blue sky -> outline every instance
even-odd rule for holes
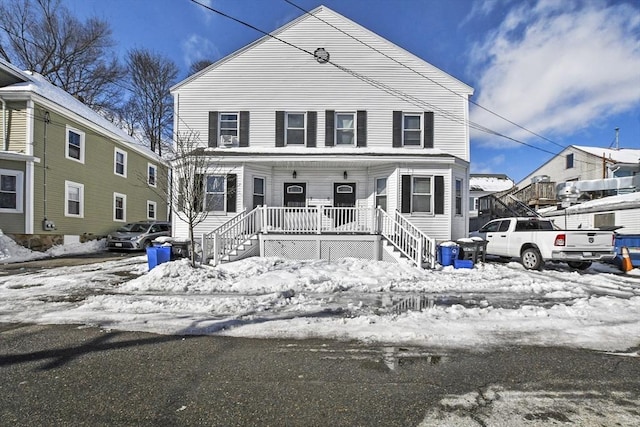
[[[289,0],[307,10],[323,4],[425,60],[475,88],[474,102],[518,125],[513,124],[472,105],[471,121],[517,141],[482,132],[471,132],[472,173],[504,173],[518,182],[569,144],[608,147],[615,141],[615,128],[620,128],[619,143],[620,148],[640,148],[640,0],[616,1],[540,0]],[[260,33],[216,14],[188,0],[62,0],[79,19],[94,15],[108,21],[121,54],[132,48],[143,47],[170,57],[181,69],[180,79],[186,77],[190,63],[199,59],[217,60],[261,37]],[[283,0],[197,0],[266,31],[272,31],[301,15],[302,11]]]

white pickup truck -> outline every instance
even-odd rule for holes
[[[486,254],[498,256],[505,258],[520,258],[523,266],[528,269],[541,269],[546,261],[563,261],[573,268],[580,269],[585,269],[589,267],[592,261],[611,261],[616,255],[614,244],[614,233],[610,231],[580,229],[576,230],[563,230],[557,229],[552,221],[539,218],[517,217],[497,219],[489,222],[476,232],[472,232],[471,236],[480,237],[487,241]]]

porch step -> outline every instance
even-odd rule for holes
[[[382,243],[383,249],[388,255],[396,260],[396,262],[401,263],[410,262],[408,258],[403,254],[391,243],[387,239],[382,239]]]
[[[220,261],[222,263],[232,262],[255,255],[254,252],[259,253],[258,237],[254,237],[245,241],[235,249],[230,252],[221,258]]]

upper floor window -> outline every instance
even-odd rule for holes
[[[24,172],[4,169],[0,169],[0,212],[11,213],[21,213],[23,209],[22,206],[23,182],[23,173]]]
[[[65,216],[82,218],[84,215],[84,186],[85,185],[69,181],[65,181]]]
[[[220,113],[219,118],[220,144],[223,146],[238,145],[239,127],[239,113]]]
[[[386,211],[387,207],[387,178],[377,178],[375,181],[375,201],[376,207],[379,207]]]
[[[422,134],[422,114],[414,113],[403,113],[403,146],[421,146]]]
[[[148,169],[147,180],[149,186],[156,187],[157,185],[157,167],[154,165],[149,163],[148,165]]]
[[[118,193],[114,193],[114,218],[113,216],[114,221],[122,221],[122,222],[126,221],[126,195]]]
[[[574,167],[574,154],[572,153],[566,155],[566,169],[569,169]]]
[[[432,212],[432,183],[431,177],[413,177],[412,184],[412,197],[411,212],[423,212],[428,213]]]
[[[127,175],[127,153],[124,151],[116,148],[114,154],[114,173],[121,176],[126,177]]]
[[[335,120],[335,125],[336,145],[355,145],[355,113],[336,113]]]
[[[305,113],[286,113],[286,145],[305,145]]]
[[[65,154],[66,158],[78,161],[84,164],[85,138],[85,134],[81,131],[67,126],[66,131],[66,147]]]

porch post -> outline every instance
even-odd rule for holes
[[[378,211],[377,207],[374,207],[372,212],[371,221],[371,228],[370,233],[373,234],[378,234]]]
[[[214,265],[216,266],[219,264],[220,258],[219,254],[220,244],[219,234],[217,232],[213,234],[214,241],[213,246],[213,257]]]
[[[417,239],[418,239],[418,243],[417,247],[418,251],[417,256],[418,267],[422,269],[423,253],[423,241],[422,237],[418,236]]]
[[[317,210],[316,215],[316,219],[317,223],[316,230],[317,228],[316,234],[321,234],[322,230],[322,206],[317,206],[316,209]]]
[[[201,243],[202,257],[201,262],[202,264],[206,264],[208,260],[207,253],[208,255],[207,248],[207,241],[206,234],[202,232],[201,239]],[[191,250],[194,250],[195,245],[192,241],[191,246]]]
[[[267,206],[265,205],[260,208],[262,219],[261,232],[267,235],[268,231],[268,220],[267,216],[268,216]]]

